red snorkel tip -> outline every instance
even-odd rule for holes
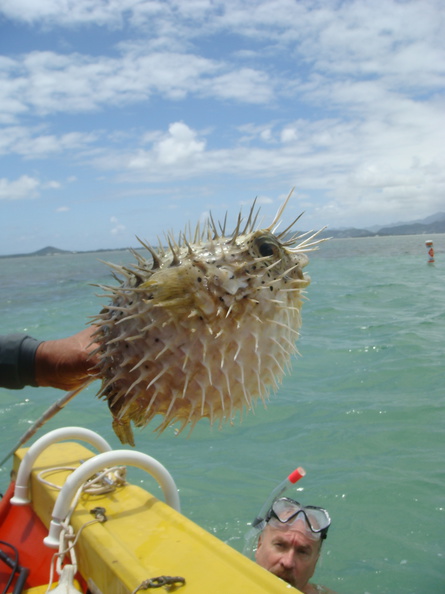
[[[299,467],[293,471],[288,477],[288,481],[293,484],[294,484],[299,480],[305,476],[306,472],[302,467]]]
[[[306,475],[306,471],[301,467],[299,467],[291,473],[278,486],[273,489],[268,498],[263,505],[258,515],[252,523],[252,527],[262,529],[265,525],[268,512],[275,499],[281,496],[282,493],[293,484],[294,484]]]

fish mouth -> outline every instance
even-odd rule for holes
[[[301,280],[304,280],[305,278],[305,274],[300,266],[296,266],[298,267],[295,269],[296,276]]]
[[[299,254],[298,257],[297,262],[291,274],[293,282],[293,286],[300,289],[304,288],[310,285],[311,281],[310,277],[307,273],[303,272],[303,268],[309,264],[309,258],[304,254]]]
[[[301,277],[299,274],[299,278],[294,280],[294,286],[300,289],[305,288],[309,286],[311,282],[311,277],[307,274],[305,274],[300,271],[301,273]]]
[[[304,254],[298,254],[297,261],[293,270],[292,276],[296,286],[304,288],[310,284],[311,280],[310,276],[307,273],[303,272],[303,268],[309,264],[309,258]]]

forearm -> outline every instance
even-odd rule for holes
[[[52,387],[67,390],[77,389],[91,378],[92,369],[96,362],[95,357],[90,355],[97,345],[92,343],[92,336],[94,332],[94,327],[89,327],[74,335],[66,338],[44,341],[39,341],[24,334],[14,334],[6,336],[0,336],[0,386],[10,389],[21,389],[27,386],[33,386]]]

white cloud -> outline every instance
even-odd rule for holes
[[[148,149],[139,149],[119,152],[105,150],[99,155],[93,158],[94,165],[100,169],[118,171],[129,172],[133,179],[156,180],[167,174],[174,177],[193,176],[202,171],[202,155],[208,155],[205,151],[206,141],[200,138],[199,133],[182,122],[174,122],[169,125],[168,132],[152,131],[143,135],[142,141],[143,145],[150,145]]]
[[[324,211],[330,219],[320,222],[340,226],[353,222],[359,217],[365,217],[367,222],[370,214],[385,222],[398,211],[403,210],[409,219],[414,196],[423,196],[418,208],[432,212],[441,209],[440,196],[445,187],[445,177],[440,166],[442,130],[437,124],[439,114],[425,104],[421,110],[403,110],[403,101],[387,122],[379,118],[362,121],[323,120],[312,122],[303,119],[280,125],[274,121],[263,127],[241,127],[240,145],[226,149],[209,147],[197,131],[182,122],[171,123],[167,133],[154,131],[143,138],[149,148],[113,154],[107,150],[93,161],[96,167],[119,173],[121,183],[157,183],[163,179],[180,180],[210,176],[255,177],[259,186],[266,178],[288,180],[288,187],[295,186],[306,191],[324,191],[330,198],[329,209]],[[263,136],[266,129],[268,142],[260,146],[255,140]]]
[[[53,180],[43,184],[43,188],[48,189],[59,189],[61,188],[61,184],[58,182]]]
[[[0,200],[20,200],[37,198],[42,190],[49,189],[58,189],[62,186],[59,182],[52,180],[43,183],[38,179],[25,174],[14,180],[10,180],[7,178],[0,178]]]
[[[112,227],[110,231],[111,235],[117,236],[123,234],[126,229],[125,225],[124,225],[120,223],[118,218],[114,216],[113,216],[111,217],[110,218],[110,222],[112,225]]]
[[[290,142],[294,142],[296,141],[298,137],[297,128],[293,126],[286,126],[281,132],[280,138],[281,142],[285,143]]]
[[[11,181],[6,178],[0,178],[0,200],[19,200],[23,199],[34,198],[38,196],[38,190],[40,185],[40,181],[27,175],[23,175],[18,179]]]
[[[436,0],[398,3],[382,0],[374,3],[354,2],[323,6],[280,0],[268,3],[238,1],[223,6],[205,2],[184,3],[168,2],[108,1],[99,4],[90,0],[35,3],[23,0],[12,3],[0,3],[0,8],[7,16],[30,21],[50,20],[51,26],[90,22],[100,25],[116,25],[136,14],[148,14],[154,21],[147,36],[146,28],[139,31],[140,39],[119,43],[117,57],[76,53],[35,52],[19,57],[2,59],[0,70],[2,117],[11,122],[25,112],[47,113],[93,111],[108,105],[123,105],[147,100],[155,94],[176,100],[192,95],[261,104],[275,100],[279,94],[288,94],[303,98],[308,104],[332,100],[334,107],[365,109],[373,102],[383,102],[391,89],[403,92],[419,86],[431,90],[442,87],[445,71],[445,54]],[[241,39],[253,38],[269,45],[261,48],[259,69],[237,63],[239,52],[225,53],[223,61],[206,57],[192,46],[202,34],[221,34],[228,30]],[[271,61],[278,52],[288,53],[287,64],[270,75]],[[301,56],[310,67],[307,76],[297,76],[292,61]],[[157,36],[161,39],[168,30],[169,44],[162,49],[156,45]],[[184,40],[175,50],[171,49],[178,39]]]
[[[275,92],[275,84],[266,73],[249,68],[240,68],[242,69],[232,71],[202,82],[203,86],[204,94],[223,99],[231,99],[249,103],[264,104],[273,100]]]
[[[0,0],[0,11],[7,17],[29,23],[36,22],[42,22],[48,25],[60,24],[70,26],[85,23],[94,23],[100,25],[117,26],[121,24],[122,20],[121,12],[134,5],[137,1],[115,0],[100,2],[93,0],[40,0],[36,2],[32,0],[15,0],[11,2],[7,0]]]
[[[98,110],[106,106],[130,104],[148,100],[154,93],[172,100],[182,99],[189,95],[227,99],[255,104],[264,103],[273,97],[274,85],[265,72],[208,59],[192,53],[152,52],[143,44],[129,47],[119,58],[83,55],[76,53],[64,55],[48,51],[43,52],[37,51],[8,61],[4,68],[0,70],[0,82],[2,106],[2,118],[4,123],[14,122],[23,114],[37,114],[41,116],[63,112],[79,113]]]
[[[169,126],[168,135],[157,143],[153,150],[160,164],[174,165],[180,162],[189,161],[191,157],[201,154],[204,150],[205,146],[205,141],[201,141],[197,139],[197,133],[181,122],[176,122]]]
[[[431,212],[442,209],[445,186],[443,154],[445,55],[442,2],[438,0],[316,2],[287,0],[232,0],[228,2],[162,0],[40,0],[0,1],[0,13],[19,22],[36,23],[43,31],[60,32],[73,39],[94,30],[81,27],[85,25],[113,28],[113,45],[72,44],[78,51],[59,53],[54,49],[0,57],[0,122],[5,123],[0,142],[1,155],[44,159],[70,151],[76,163],[106,172],[100,182],[112,177],[126,188],[194,179],[203,186],[218,175],[223,179],[250,179],[258,188],[268,179],[300,188],[319,216],[328,216],[330,226],[369,217],[391,216],[421,207]],[[34,172],[13,182],[4,181],[16,194],[35,195],[41,188]],[[117,111],[127,114],[138,109],[139,120],[112,120]],[[117,219],[112,224],[116,234],[125,228]],[[59,120],[69,121],[69,128],[56,126]],[[327,206],[316,204],[322,194]],[[89,113],[87,125],[80,117]],[[83,172],[73,169],[79,179]]]
[[[6,155],[17,154],[27,158],[44,158],[53,154],[82,149],[87,147],[96,141],[99,135],[91,132],[86,133],[76,132],[70,132],[57,135],[44,133],[41,126],[30,127],[20,126],[5,126],[2,130],[0,137],[0,155]]]

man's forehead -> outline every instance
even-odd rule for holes
[[[264,530],[272,537],[280,537],[287,540],[291,540],[298,539],[308,544],[318,543],[320,540],[319,534],[314,534],[307,526],[304,521],[298,520],[290,525],[286,524],[275,526],[268,524]]]

